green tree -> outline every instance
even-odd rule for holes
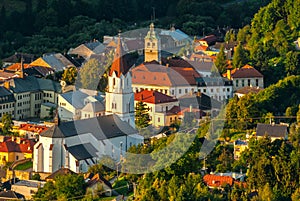
[[[288,76],[291,75],[296,75],[300,73],[300,56],[299,52],[290,51],[286,54],[285,65],[285,70]]]
[[[290,117],[293,116],[292,112],[292,108],[291,107],[287,107],[285,114],[286,117]],[[291,123],[292,121],[292,119],[287,119],[287,122]]]
[[[224,73],[226,70],[227,62],[225,53],[224,49],[224,45],[222,43],[220,50],[220,51],[217,56],[215,63],[216,66],[219,72],[220,73]]]
[[[55,190],[58,198],[74,198],[79,196],[83,196],[85,193],[86,188],[85,190],[86,185],[84,180],[83,175],[71,174],[67,174],[69,175],[59,176],[55,179]]]
[[[2,118],[2,131],[3,135],[6,135],[11,133],[11,131],[13,124],[12,118],[11,114],[4,114]]]
[[[75,83],[77,76],[77,68],[73,66],[72,67],[68,67],[68,68],[64,70],[62,77],[62,80],[66,82],[69,85],[73,85]]]
[[[146,107],[147,105],[141,101],[139,101],[136,106],[135,111],[135,124],[137,127],[137,128],[141,129],[149,126],[150,119],[148,111],[150,110]]]
[[[91,59],[86,63],[85,63],[79,73],[80,83],[83,88],[87,89],[96,90],[98,87],[101,75],[103,74],[105,70],[104,71],[103,67],[99,61],[95,59]]]
[[[233,55],[233,59],[232,63],[234,68],[240,68],[244,66],[247,62],[247,58],[246,58],[247,56],[245,51],[241,43],[239,43]]]

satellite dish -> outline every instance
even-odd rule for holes
[[[64,87],[66,86],[66,82],[63,80],[61,80],[60,83],[61,86]]]

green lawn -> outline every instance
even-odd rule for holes
[[[17,165],[14,169],[15,170],[26,170],[33,167],[33,162],[32,161],[28,161],[28,162],[21,164]]]

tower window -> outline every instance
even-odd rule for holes
[[[152,47],[155,47],[155,43],[152,43]]]
[[[147,46],[150,47],[151,43],[150,45],[150,41],[149,43],[148,41]]]
[[[115,78],[113,78],[113,85],[114,87],[116,83],[115,82]]]

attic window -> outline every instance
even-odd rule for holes
[[[164,80],[166,80],[164,76],[163,79]]]
[[[144,76],[141,78],[145,79],[145,76]]]
[[[156,76],[154,76],[154,80],[156,80]]]

